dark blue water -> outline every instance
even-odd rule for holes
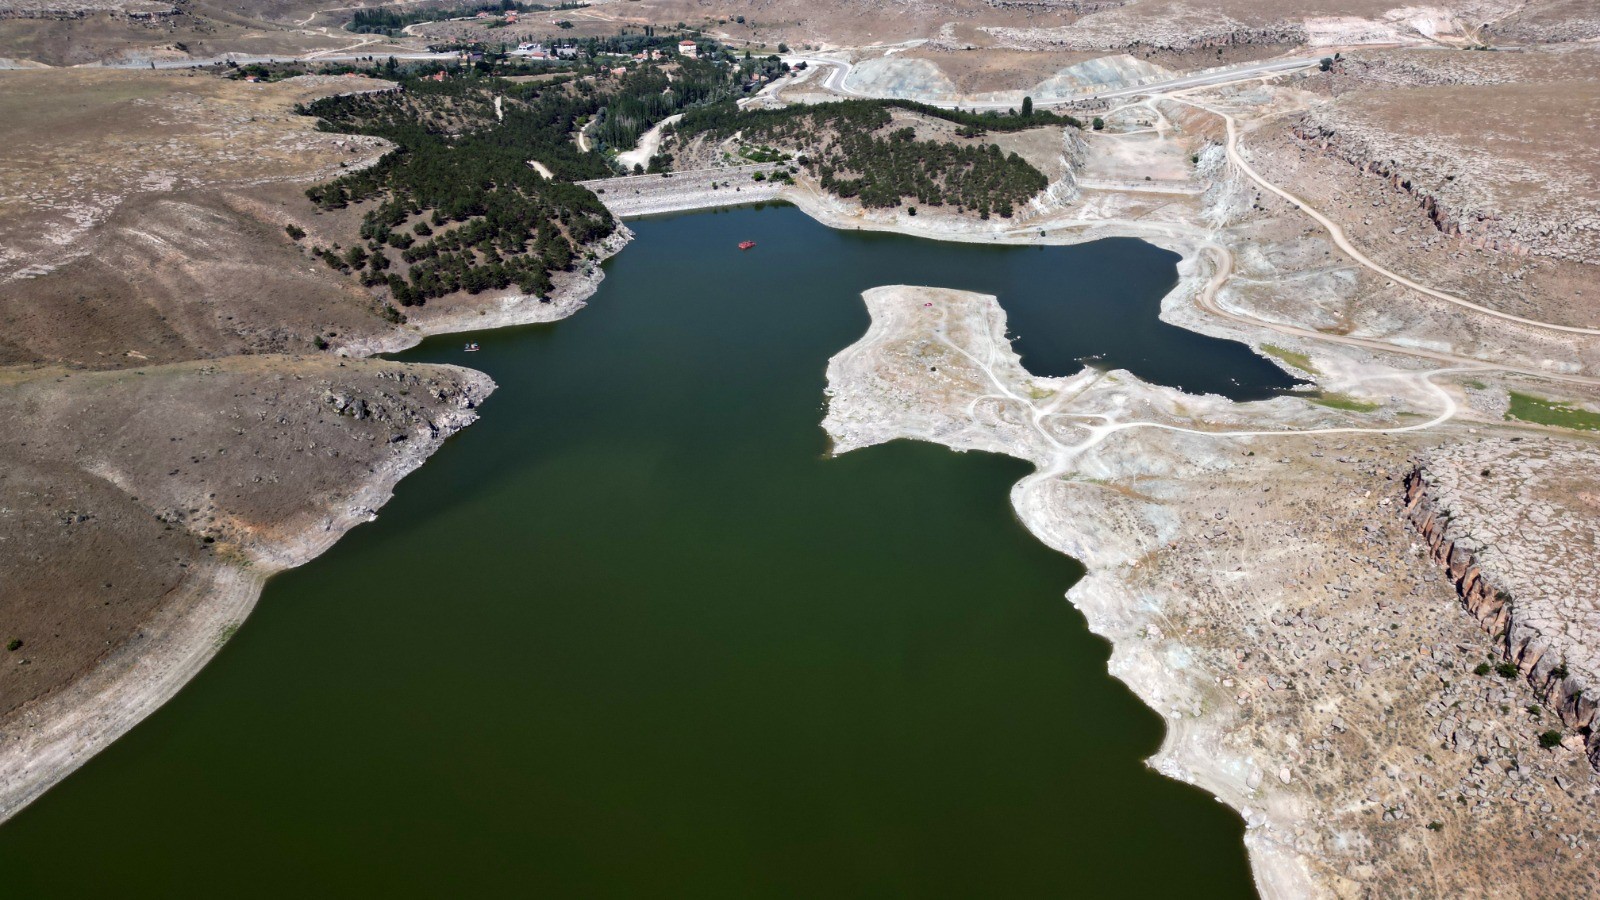
[[[759,244],[743,258],[726,258],[713,243],[706,250],[706,275],[824,293],[830,297],[858,295],[870,287],[895,284],[925,285],[995,294],[1007,313],[1009,332],[1027,370],[1048,377],[1074,374],[1087,362],[1100,369],[1124,368],[1145,380],[1195,393],[1215,393],[1237,401],[1265,399],[1301,383],[1241,343],[1205,336],[1159,320],[1159,299],[1176,287],[1178,255],[1133,238],[1111,238],[1071,247],[1018,247],[933,241],[877,232],[831,230],[818,225],[790,206],[778,206],[755,215],[747,209],[704,214],[711,239],[738,241],[745,235]],[[635,221],[642,233],[656,233],[655,222],[679,218]]]

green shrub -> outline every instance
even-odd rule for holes
[[[1478,676],[1487,676],[1491,671],[1491,666],[1487,663],[1481,663],[1473,669],[1473,673]]]
[[[1515,663],[1507,661],[1499,664],[1495,667],[1495,671],[1503,678],[1508,679],[1514,679],[1519,675],[1519,671],[1518,667]]]
[[[1564,733],[1558,730],[1551,729],[1546,731],[1539,735],[1538,741],[1540,746],[1545,749],[1552,749],[1561,744],[1564,737]]]

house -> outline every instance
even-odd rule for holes
[[[690,58],[698,58],[698,50],[696,42],[685,40],[678,43],[678,51],[680,55]]]
[[[556,48],[555,53],[558,58],[569,59],[574,59],[578,57],[579,48],[574,45],[567,45]]]
[[[447,73],[442,70],[429,77],[432,81],[439,82],[443,82],[447,77]]]

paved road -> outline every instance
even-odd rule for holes
[[[1063,105],[1083,100],[1138,96],[1220,84],[1313,67],[1318,64],[1323,55],[1255,62],[1211,72],[1194,73],[1167,80],[1113,90],[1088,92],[1053,100],[1035,100],[1035,105],[1040,108]],[[846,82],[852,65],[848,62],[824,58],[794,56],[785,58],[791,65],[803,61],[810,66],[829,68],[821,83],[827,90],[847,96],[873,99],[877,97],[847,87]],[[1007,109],[1017,105],[1012,101],[988,103],[937,101],[929,104],[947,108],[982,109]]]

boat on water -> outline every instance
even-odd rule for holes
[[[737,245],[739,250],[748,250],[753,248],[756,246],[756,242],[752,240],[748,240],[741,242]]]
[[[478,343],[474,342],[469,342],[464,347],[464,352],[477,352],[480,348]]]

